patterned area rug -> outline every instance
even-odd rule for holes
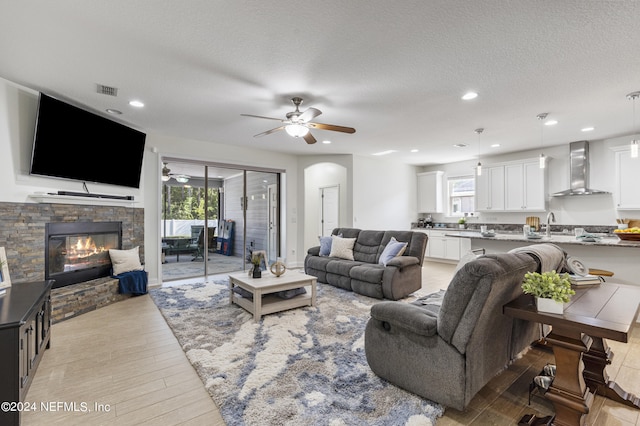
[[[229,290],[226,282],[208,284],[192,284],[151,290],[150,293],[221,412],[227,425],[433,425],[445,410],[442,406],[402,390],[377,377],[368,366],[364,351],[364,329],[375,300],[324,284],[318,284],[317,305],[265,316],[256,324],[252,316],[238,305],[229,305]]]

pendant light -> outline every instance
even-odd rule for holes
[[[633,101],[633,126],[632,130],[634,133],[636,128],[635,117],[635,101],[640,95],[640,90],[635,92],[629,93],[626,98]],[[635,137],[635,132],[630,144],[631,154],[631,158],[638,158],[638,141]]]
[[[482,174],[482,166],[480,160],[480,136],[481,134],[484,130],[484,128],[478,128],[474,130],[478,135],[478,162],[476,168],[476,172],[477,176],[481,176]]]
[[[544,125],[543,121],[547,118],[548,113],[542,113],[538,115],[537,114],[537,118],[540,122],[541,132],[541,153],[539,159],[539,167],[543,170],[546,166],[546,158],[543,152],[542,153],[543,143],[543,129]]]

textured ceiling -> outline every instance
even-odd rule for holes
[[[633,104],[624,95],[640,89],[640,2],[619,0],[505,1],[440,0],[406,1],[198,1],[136,0],[20,1],[0,0],[0,77],[102,111],[109,107],[124,111],[119,119],[143,130],[199,140],[301,154],[369,154],[388,149],[398,150],[387,157],[411,164],[435,164],[531,148],[563,144],[582,139],[597,140],[633,133]],[[309,145],[280,132],[258,138],[252,136],[277,126],[279,122],[239,116],[243,113],[282,118],[292,109],[291,96],[303,96],[302,110],[312,106],[324,112],[315,121],[354,127],[358,131],[352,135],[319,130],[312,132],[318,140],[329,139],[334,143]],[[536,116],[545,111],[560,124],[542,130]],[[119,88],[117,98],[96,93],[96,83]],[[470,89],[480,93],[474,101],[462,101],[460,96]],[[126,104],[135,97],[147,105],[136,110]],[[486,129],[480,138],[473,131],[481,126]],[[594,126],[594,132],[582,133],[580,128]],[[501,148],[489,149],[491,143],[501,143]],[[453,148],[458,143],[468,144],[468,148]]]

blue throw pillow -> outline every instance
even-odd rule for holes
[[[393,258],[397,256],[402,255],[407,246],[407,242],[401,242],[397,241],[393,236],[386,246],[381,255],[379,260],[379,264],[386,266],[389,261]]]
[[[320,251],[319,255],[322,256],[329,256],[329,255],[331,251],[332,242],[332,238],[331,236],[327,236],[325,237],[321,236],[319,237],[320,245]],[[339,237],[342,237],[342,234],[340,234]]]

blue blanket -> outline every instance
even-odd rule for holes
[[[147,293],[147,289],[148,277],[146,271],[129,271],[112,277],[119,279],[119,293],[124,294],[142,295]]]

